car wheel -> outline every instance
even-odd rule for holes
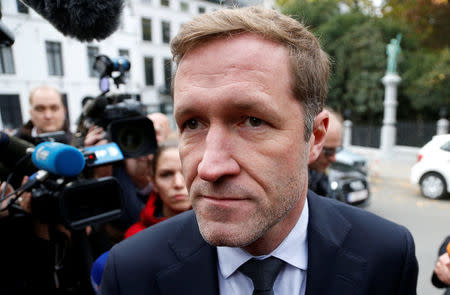
[[[446,184],[444,179],[440,174],[432,172],[433,173],[428,173],[421,177],[420,184],[422,194],[423,196],[428,198],[435,199],[443,198],[446,194]]]

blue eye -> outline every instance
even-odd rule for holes
[[[250,117],[249,116],[248,121],[250,125],[250,126],[254,127],[258,127],[262,125],[263,121],[261,119],[254,117]]]

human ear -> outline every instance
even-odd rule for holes
[[[315,117],[314,121],[313,130],[309,142],[310,146],[309,155],[309,160],[308,164],[310,164],[316,160],[320,154],[322,150],[325,141],[326,133],[328,128],[329,122],[329,113],[323,110]]]

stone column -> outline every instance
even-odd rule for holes
[[[449,133],[449,121],[447,118],[447,109],[444,107],[442,107],[439,113],[440,118],[437,123],[437,135],[441,135]]]
[[[446,118],[441,118],[437,123],[437,135],[441,135],[449,133],[449,120],[445,119]]]
[[[352,121],[347,119],[343,123],[344,128],[343,135],[343,147],[348,148],[350,145],[351,147],[352,137]]]
[[[390,155],[395,145],[396,135],[396,118],[397,96],[397,87],[401,80],[401,78],[396,74],[392,73],[388,73],[382,78],[382,82],[385,86],[384,109],[384,113],[383,126],[381,132],[381,141],[380,148],[383,155]]]

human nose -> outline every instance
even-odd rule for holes
[[[49,109],[46,109],[44,112],[45,119],[46,118],[51,118],[53,115],[53,111]]]
[[[174,183],[174,187],[178,189],[181,189],[185,187],[185,182],[184,177],[182,173],[183,172],[177,172],[176,174],[175,172]]]
[[[240,171],[239,164],[232,158],[232,145],[230,136],[224,128],[210,128],[205,140],[205,145],[202,159],[198,166],[198,176],[202,179],[209,182],[214,182],[225,176],[237,175]]]

